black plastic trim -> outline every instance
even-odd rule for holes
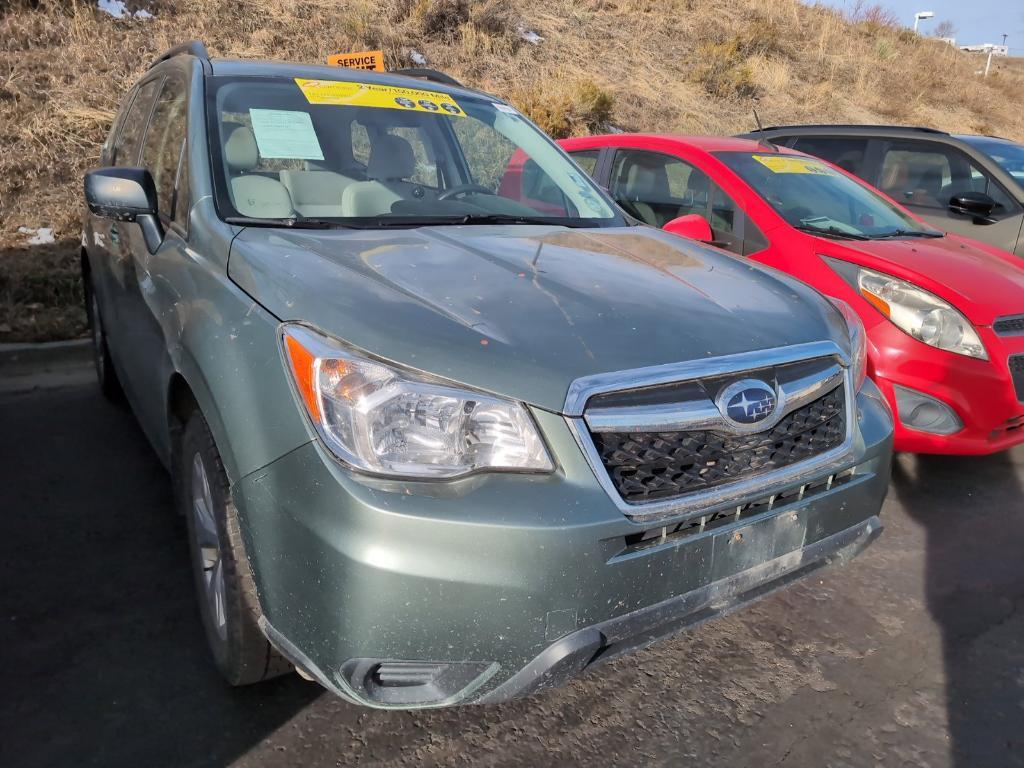
[[[159,64],[180,55],[187,55],[194,56],[202,62],[205,74],[212,74],[212,68],[208,51],[202,41],[196,40],[192,40],[173,47],[169,49],[159,56],[150,64],[149,69],[153,68]]]

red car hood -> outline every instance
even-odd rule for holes
[[[941,238],[863,241],[826,241],[818,237],[818,253],[867,267],[904,279],[930,291],[948,301],[965,314],[974,325],[989,326],[997,316],[1024,314],[1024,260],[1007,253],[987,248],[968,239],[954,236],[946,236]]]

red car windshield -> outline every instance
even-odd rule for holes
[[[820,160],[806,156],[775,153],[719,152],[714,155],[734,171],[784,218],[789,224],[798,229],[826,236],[855,239],[877,239],[903,237],[934,237],[943,234],[921,224],[906,212],[874,191],[854,181]]]

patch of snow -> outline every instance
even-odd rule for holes
[[[124,0],[98,0],[97,5],[98,9],[115,18],[121,19],[130,14],[127,9]]]
[[[133,13],[127,8],[125,0],[97,0],[97,8],[116,19],[131,18],[148,19],[153,18],[153,14],[146,10],[140,9]]]
[[[425,56],[421,53],[414,49],[412,49],[409,54],[409,57],[413,64],[415,64],[418,66],[427,66],[427,60]]]
[[[524,27],[519,27],[518,32],[521,39],[533,45],[539,45],[545,38],[535,32]]]
[[[48,227],[43,227],[36,229],[22,226],[18,228],[18,233],[32,236],[26,241],[30,245],[42,245],[54,243],[55,239],[53,233],[53,229]]]

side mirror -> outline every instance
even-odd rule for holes
[[[991,215],[997,204],[995,200],[985,193],[969,191],[953,196],[949,202],[949,210],[954,213],[974,217],[975,223],[993,223]]]
[[[701,242],[710,243],[714,241],[714,235],[708,221],[702,216],[698,214],[688,214],[671,220],[663,226],[664,230],[683,237]]]
[[[157,194],[153,178],[147,169],[133,167],[108,167],[87,172],[84,179],[84,194],[90,213],[117,221],[138,223],[142,231],[148,250],[154,254],[163,239],[164,233],[158,215]]]

